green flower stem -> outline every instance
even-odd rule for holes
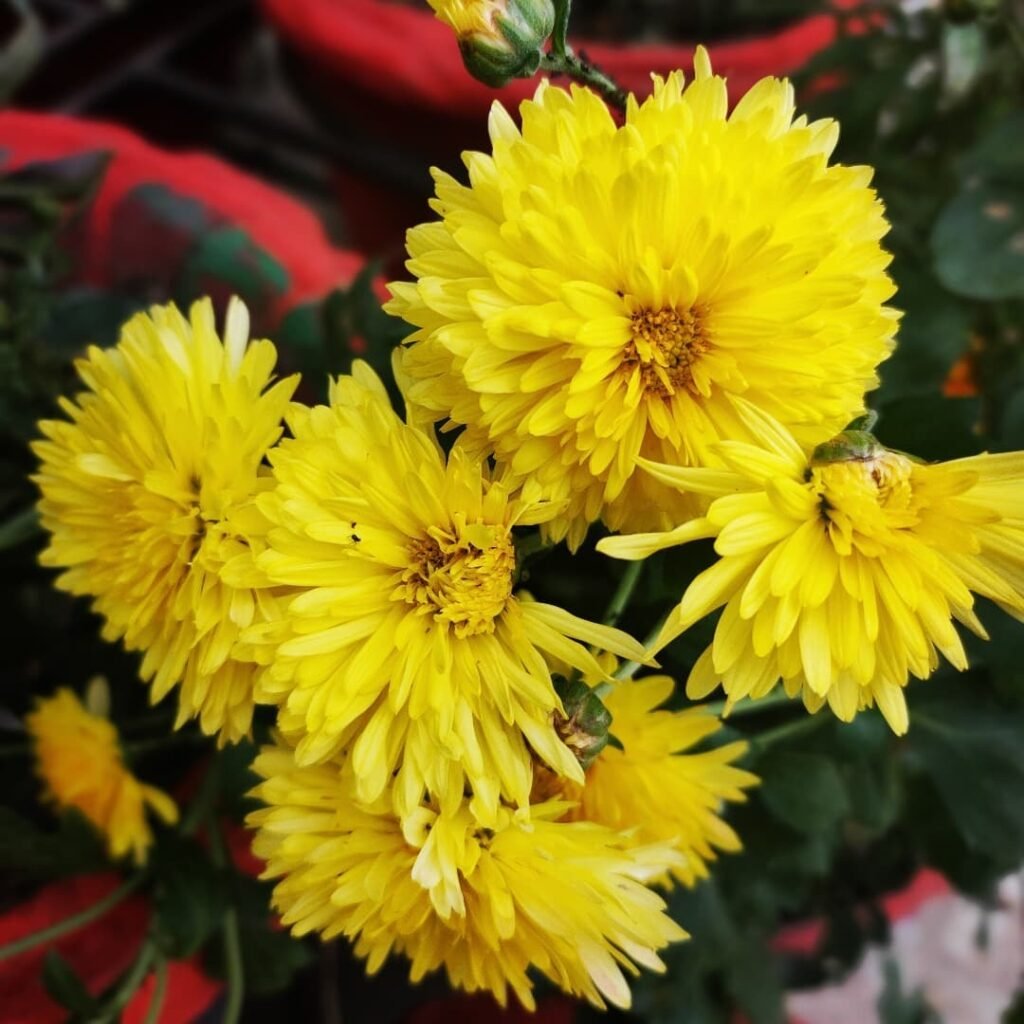
[[[625,113],[628,93],[610,77],[587,60],[575,54],[567,48],[563,55],[553,51],[542,57],[540,69],[551,74],[564,74],[572,80],[595,90],[612,107],[620,112]]]
[[[104,1004],[102,1020],[112,1022],[121,1020],[121,1013],[145,979],[153,962],[157,957],[157,950],[151,937],[146,937],[134,962],[122,979],[110,1000]]]
[[[751,746],[759,750],[804,733],[812,731],[831,718],[830,714],[819,713],[813,714],[808,713],[790,722],[785,723],[773,729],[750,737]]]
[[[223,1024],[236,1024],[240,1021],[244,1000],[245,983],[237,909],[233,905],[225,913],[222,927],[227,987],[226,1003],[222,1020]],[[207,820],[211,859],[216,866],[225,868],[227,861],[224,840],[215,814],[210,813]]]
[[[564,58],[568,52],[567,39],[567,34],[571,8],[571,0],[554,0],[555,14],[555,23],[551,41],[552,53],[559,58]]]
[[[157,961],[155,968],[154,981],[154,986],[145,1018],[143,1024],[158,1024],[166,995],[168,971],[166,958],[160,957]]]
[[[613,676],[616,681],[624,681],[632,679],[644,664],[634,661],[628,661],[619,666]],[[644,641],[644,649],[649,649],[656,641],[670,613],[666,613],[655,625]],[[593,691],[600,697],[607,695],[612,690],[612,683],[600,683]]]
[[[788,696],[783,687],[778,686],[775,690],[764,697],[756,699],[743,698],[735,704],[728,714],[727,719],[745,716],[780,707],[791,703],[795,699]],[[702,705],[706,710],[720,716],[724,714],[727,701],[720,701]]]
[[[0,947],[0,962],[1,962],[44,944],[52,942],[96,920],[122,901],[141,885],[147,874],[143,872],[128,879],[120,886],[94,904],[73,915],[45,928],[20,938]]]
[[[163,749],[180,744],[199,743],[205,742],[211,738],[199,732],[193,732],[174,731],[166,734],[144,739],[122,742],[122,749],[131,757]]]
[[[603,619],[604,624],[608,626],[615,626],[628,605],[635,591],[641,577],[644,565],[643,561],[626,562],[626,569],[606,610]]]
[[[179,826],[179,831],[186,836],[193,835],[201,823],[210,816],[211,810],[219,795],[220,783],[220,774],[216,754],[209,761],[205,773],[189,805],[182,816]]]

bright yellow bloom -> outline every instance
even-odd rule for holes
[[[910,676],[925,678],[937,667],[939,651],[958,669],[967,668],[966,656],[952,618],[986,637],[974,611],[972,592],[994,600],[1013,616],[1024,619],[1024,453],[988,454],[937,464],[923,464],[874,444],[847,459],[810,459],[789,433],[748,407],[742,411],[749,429],[760,436],[763,447],[725,441],[716,448],[725,470],[645,464],[645,469],[667,485],[705,494],[713,499],[706,516],[667,533],[608,538],[598,548],[617,557],[641,558],[656,550],[701,537],[714,537],[719,561],[692,582],[661,633],[659,648],[704,616],[725,605],[712,644],[696,663],[686,688],[690,697],[702,698],[721,682],[731,701],[768,694],[781,677],[789,696],[801,695],[808,709],[816,712],[826,701],[840,719],[850,721],[859,709],[876,703],[895,732],[905,733],[909,722],[903,690]]]
[[[698,501],[636,471],[637,456],[671,464],[701,465],[714,461],[712,444],[743,431],[735,400],[741,395],[785,423],[805,445],[823,443],[862,409],[864,391],[877,386],[876,367],[890,352],[898,315],[884,305],[894,292],[880,240],[888,230],[881,203],[869,186],[871,169],[827,164],[839,133],[835,122],[795,120],[790,83],[764,79],[728,115],[725,81],[713,75],[705,51],[696,56],[696,80],[684,91],[682,74],[655,80],[654,95],[640,104],[631,98],[624,127],[617,127],[603,102],[586,88],[567,91],[544,84],[521,108],[522,131],[498,104],[489,121],[494,154],[466,153],[469,186],[436,171],[438,221],[411,229],[408,268],[418,281],[393,284],[389,310],[416,327],[403,360],[409,399],[435,417],[462,426],[468,451],[490,455],[567,507],[546,529],[576,547],[590,522],[600,517],[614,530],[668,529],[701,509]]]
[[[139,782],[124,764],[115,727],[106,719],[90,713],[71,690],[63,688],[50,698],[37,701],[35,710],[26,716],[26,725],[33,744],[38,773],[44,784],[47,798],[61,809],[74,809],[82,813],[104,836],[111,856],[116,859],[130,853],[136,864],[143,864],[154,838],[146,820],[146,805],[167,824],[174,824],[179,816],[176,805],[168,795],[153,787]]]
[[[612,716],[611,733],[623,747],[606,746],[587,771],[585,785],[562,782],[559,788],[564,798],[578,803],[571,813],[572,818],[600,823],[616,830],[630,832],[635,842],[668,844],[680,851],[684,858],[671,870],[676,879],[689,886],[708,876],[707,861],[716,859],[716,849],[732,852],[742,848],[738,835],[720,816],[724,801],[745,801],[743,790],[758,783],[758,777],[733,765],[748,750],[745,741],[732,742],[697,754],[689,751],[720,728],[720,720],[700,706],[680,711],[656,710],[671,696],[675,683],[668,676],[655,676],[617,684],[602,700]]]
[[[507,485],[457,447],[446,462],[432,434],[403,422],[391,408],[383,385],[368,366],[359,363],[333,386],[331,407],[293,407],[287,420],[293,435],[270,454],[277,487],[257,502],[272,527],[257,565],[264,580],[295,589],[281,620],[252,628],[253,655],[269,663],[258,684],[260,699],[280,703],[280,727],[296,738],[300,764],[327,760],[352,739],[352,760],[364,802],[374,801],[395,778],[396,809],[403,818],[419,806],[425,786],[446,809],[460,804],[467,779],[475,794],[474,809],[485,821],[495,815],[501,797],[526,807],[532,782],[531,748],[559,773],[582,779],[579,764],[555,734],[551,713],[559,706],[544,653],[605,678],[591,653],[577,639],[631,658],[643,657],[642,646],[622,632],[579,619],[552,605],[521,601],[514,595],[515,563],[512,528],[545,520],[559,509],[511,494]]]
[[[533,1008],[531,965],[565,990],[596,1003],[629,1006],[630,994],[622,969],[635,972],[634,964],[662,971],[656,951],[686,935],[664,912],[664,902],[644,884],[673,865],[679,856],[666,846],[634,847],[617,832],[596,824],[552,821],[566,810],[559,802],[534,807],[528,822],[503,807],[489,828],[482,828],[463,804],[444,814],[424,805],[402,828],[386,797],[372,808],[358,805],[350,781],[335,763],[300,768],[288,748],[265,748],[253,765],[264,781],[253,793],[268,806],[252,813],[247,822],[258,830],[252,849],[268,863],[264,877],[279,878],[272,902],[296,936],[320,931],[326,940],[343,933],[374,974],[393,952],[409,957],[413,982],[443,965],[453,986],[471,991],[487,990],[504,1005],[509,987],[526,1007]]]
[[[497,23],[500,18],[508,17],[510,0],[427,0],[430,6],[440,20],[446,24],[461,38],[479,34],[486,37],[495,36],[499,30]]]
[[[111,349],[92,348],[76,367],[88,390],[60,404],[70,421],[43,421],[39,427],[47,439],[32,445],[42,464],[35,480],[41,491],[40,516],[52,539],[41,557],[43,564],[65,569],[56,582],[61,589],[93,598],[93,607],[104,619],[104,639],[122,639],[127,649],[144,652],[140,675],[152,684],[153,703],[180,683],[178,724],[198,716],[203,731],[232,742],[248,732],[251,719],[253,667],[231,657],[240,630],[269,611],[272,595],[226,586],[218,575],[227,561],[250,556],[248,539],[253,496],[269,482],[262,460],[280,435],[282,416],[298,380],[294,376],[269,388],[276,355],[271,341],[248,344],[248,312],[237,299],[229,306],[224,343],[217,336],[211,303],[206,299],[193,305],[189,323],[172,304],[138,315],[125,325],[119,343]]]

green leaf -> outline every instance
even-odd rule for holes
[[[151,862],[155,877],[155,906],[157,939],[162,950],[171,957],[182,958],[194,954],[220,926],[227,906],[224,872],[213,864],[202,847],[195,842],[168,832],[155,847]]]
[[[36,507],[32,505],[10,515],[0,523],[0,550],[2,550],[19,545],[37,535],[39,531],[39,522]]]
[[[757,761],[756,770],[763,779],[759,797],[775,817],[798,831],[811,834],[831,829],[849,812],[849,803],[842,779],[834,763],[826,757],[811,754],[781,751],[769,753]]]
[[[1008,403],[1004,413],[1001,437],[1004,446],[1010,450],[1019,450],[1024,449],[1024,390],[1013,396]]]
[[[1024,802],[1019,798],[1024,789],[1024,711],[1003,706],[987,699],[978,684],[967,688],[968,680],[954,680],[960,684],[916,700],[911,707],[911,727],[905,745],[912,764],[930,779],[946,806],[955,825],[968,847],[1015,863],[1024,858]]]
[[[52,311],[42,339],[50,350],[69,358],[82,354],[89,345],[108,347],[117,342],[122,325],[136,313],[145,308],[146,303],[135,296],[83,287],[77,287],[61,293],[52,304]]]
[[[927,460],[953,459],[977,454],[981,446],[975,427],[980,417],[980,401],[974,398],[962,398],[948,399],[936,394],[905,397],[885,404],[880,408],[879,438],[888,447]]]
[[[47,952],[43,961],[42,982],[46,991],[53,1000],[76,1016],[94,1017],[98,1010],[99,1006],[75,971],[56,949],[51,948]]]
[[[936,274],[946,287],[955,293],[972,299],[997,300],[1024,297],[1024,186],[998,182],[970,182],[943,210],[932,232],[931,244]]]
[[[784,993],[781,976],[778,965],[759,936],[747,934],[730,951],[725,970],[725,984],[737,1007],[745,1013],[752,1024],[782,1024],[786,1019],[784,1011]]]
[[[967,180],[978,177],[991,181],[1003,181],[1011,184],[1019,183],[1024,172],[1024,111],[1017,110],[997,121],[987,130],[979,141],[960,161],[960,175]]]
[[[899,329],[899,342],[892,356],[882,364],[879,370],[882,383],[878,394],[881,405],[911,395],[929,394],[933,396],[939,394],[952,366],[969,350],[972,324],[972,310],[966,302],[950,294],[938,281],[930,269],[899,261],[894,272],[899,289],[896,304],[905,311]]]
[[[880,1024],[941,1024],[941,1019],[927,1002],[919,989],[908,995],[903,994],[899,967],[895,959],[889,958],[884,963],[884,988],[878,999],[877,1006]]]
[[[46,831],[10,808],[0,806],[0,871],[17,873],[31,878],[73,874],[101,868],[108,863],[100,838],[88,821],[76,812],[68,812],[61,817],[56,830]]]

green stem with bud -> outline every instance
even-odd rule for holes
[[[573,53],[563,42],[564,52],[560,53],[555,51],[554,36],[552,40],[553,50],[541,58],[540,70],[556,75],[561,74],[596,91],[609,105],[620,112],[625,113],[628,95],[627,91],[604,72],[584,58]]]

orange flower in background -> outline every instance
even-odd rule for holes
[[[32,741],[38,773],[44,785],[46,797],[61,810],[74,809],[83,814],[104,837],[111,857],[115,859],[130,855],[137,865],[144,862],[154,839],[147,820],[147,808],[169,825],[178,820],[177,806],[167,794],[138,780],[124,763],[116,728],[110,721],[89,711],[70,689],[64,688],[51,697],[38,701],[35,709],[26,718],[26,726]]]

